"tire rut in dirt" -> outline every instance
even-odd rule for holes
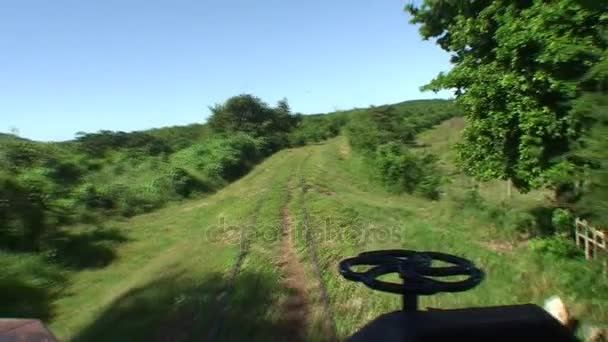
[[[279,265],[282,270],[284,277],[282,281],[282,285],[287,291],[287,296],[280,304],[280,309],[282,320],[282,335],[285,340],[294,341],[305,341],[309,325],[310,308],[309,295],[309,290],[306,278],[306,272],[303,265],[298,258],[294,240],[294,229],[293,218],[290,213],[289,206],[292,190],[288,188],[288,194],[286,202],[281,212],[282,220],[282,235],[281,250],[279,260]]]

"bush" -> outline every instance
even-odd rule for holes
[[[180,198],[185,198],[190,197],[193,193],[201,191],[210,191],[209,187],[202,181],[197,178],[184,169],[177,167],[171,167],[167,173],[154,180],[154,186],[159,189],[164,193],[170,193],[175,195]]]
[[[441,193],[440,187],[443,180],[440,174],[435,155],[420,155],[410,152],[408,148],[415,143],[415,134],[458,114],[451,101],[433,101],[413,101],[390,106],[372,107],[366,110],[358,110],[354,112],[345,129],[350,144],[353,150],[361,154],[371,166],[377,170],[377,175],[385,185],[395,192],[401,192],[414,193],[430,199],[438,199]]]
[[[456,204],[461,208],[485,209],[487,205],[486,205],[485,201],[478,191],[477,187],[473,187],[468,189],[464,191],[462,198],[456,199]]]
[[[36,166],[41,161],[45,159],[48,155],[44,150],[43,145],[38,145],[33,143],[17,141],[8,143],[2,145],[1,157],[3,164],[7,165],[9,170],[16,171],[20,169]]]
[[[561,235],[567,236],[571,236],[573,232],[574,226],[574,215],[570,211],[566,209],[558,208],[553,211],[551,219],[552,224],[556,232]]]
[[[503,229],[510,231],[515,232],[529,236],[535,236],[540,234],[540,233],[535,216],[527,212],[516,210],[505,210],[501,216],[501,222]]]
[[[31,254],[13,254],[0,251],[0,287],[0,304],[3,316],[14,317],[34,317],[47,320],[52,316],[52,302],[67,280],[67,273],[58,266],[47,263],[43,256]]]
[[[337,136],[340,132],[341,128],[346,124],[347,120],[345,113],[330,113],[332,114],[318,115],[311,115],[301,116],[296,127],[289,135],[289,142],[290,146],[301,146],[310,143],[318,142]]]
[[[419,166],[416,156],[410,153],[400,145],[396,143],[388,143],[378,147],[375,155],[374,164],[383,183],[392,190],[396,192],[404,192],[412,193],[423,176],[422,170]]]
[[[102,157],[111,151],[122,150],[128,150],[132,154],[157,155],[164,153],[168,153],[172,152],[171,147],[163,140],[147,133],[143,132],[135,132],[129,133],[118,131],[119,132],[109,131],[100,131],[96,133],[87,133],[79,132],[76,141],[78,149],[82,152],[94,157]]]
[[[537,238],[530,240],[529,245],[531,250],[537,253],[566,258],[572,258],[577,257],[582,255],[582,253],[571,240],[558,236],[553,236],[548,238]]]
[[[381,133],[369,114],[365,112],[359,112],[354,114],[349,122],[346,126],[345,131],[352,149],[365,155],[368,156],[374,152],[382,143],[390,143],[390,141],[383,141],[381,137]]]
[[[276,107],[270,107],[260,99],[252,95],[244,94],[230,98],[223,104],[217,105],[211,108],[212,115],[208,120],[209,125],[214,132],[222,134],[226,134],[243,133],[256,138],[265,138],[274,143],[272,150],[275,151],[286,146],[288,133],[295,127],[300,117],[292,115],[290,108],[286,100],[282,100],[277,103]]]
[[[118,210],[122,216],[129,217],[148,212],[154,209],[161,207],[168,199],[161,194],[157,189],[151,186],[140,185],[131,187],[125,186],[121,189],[122,196],[118,198]]]
[[[27,250],[38,249],[40,245],[41,239],[47,230],[44,197],[43,195],[36,191],[34,192],[26,186],[24,186],[14,179],[6,177],[0,177],[0,246],[12,250]]]
[[[441,182],[441,176],[437,174],[428,174],[423,177],[421,181],[417,184],[415,192],[419,195],[428,199],[435,200],[439,199],[441,194],[440,190]]]
[[[400,192],[415,193],[430,199],[439,199],[440,193],[441,177],[436,166],[436,158],[431,155],[425,155],[420,157],[408,151],[406,147],[398,143],[393,142],[386,144],[380,145],[377,150],[373,162],[375,168],[382,182],[394,192]]]
[[[477,188],[473,187],[465,191],[461,194],[456,194],[452,200],[453,205],[455,210],[462,212],[466,209],[467,213],[489,223],[492,226],[498,229],[497,233],[501,238],[510,239],[518,239],[527,238],[544,235],[542,228],[538,223],[537,218],[533,213],[516,209],[510,208],[504,205],[495,205],[485,200],[480,194]]]
[[[215,181],[218,185],[235,179],[246,173],[263,155],[259,149],[263,142],[243,134],[238,134],[229,137],[225,136],[219,136],[181,151],[176,154],[173,159],[177,166],[186,169],[190,168],[202,172],[204,176]]]

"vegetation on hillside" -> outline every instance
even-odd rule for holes
[[[108,220],[142,214],[162,207],[171,202],[214,192],[242,176],[267,156],[285,147],[321,141],[338,134],[348,114],[337,113],[328,115],[305,116],[292,114],[286,101],[281,101],[275,108],[250,95],[240,95],[212,108],[209,124],[170,127],[138,132],[102,131],[95,133],[78,132],[74,140],[56,143],[36,142],[9,134],[0,135],[0,259],[4,272],[0,279],[2,315],[44,317],[48,309],[35,302],[48,300],[36,295],[53,296],[61,287],[72,269],[104,267],[114,259],[113,249],[127,240],[106,224]]]
[[[78,133],[75,140],[61,143],[42,143],[5,135],[0,146],[0,227],[0,248],[12,251],[52,251],[53,258],[61,254],[55,243],[62,235],[57,228],[76,223],[104,220],[113,215],[131,216],[157,209],[172,200],[190,197],[194,194],[213,191],[240,177],[264,157],[289,144],[287,136],[299,121],[299,117],[292,115],[284,100],[274,109],[253,97],[244,95],[229,99],[226,104],[215,106],[209,125],[194,125],[128,133],[124,132],[102,131],[95,133]],[[230,120],[240,120],[241,126],[231,126]],[[256,115],[264,116],[261,120]]]
[[[486,282],[473,291],[455,296],[425,297],[423,305],[443,308],[510,304],[524,302],[540,303],[555,293],[572,303],[575,317],[598,322],[607,321],[608,283],[602,264],[586,262],[571,239],[574,217],[588,218],[594,225],[608,225],[608,44],[604,34],[608,25],[607,1],[429,1],[407,7],[425,39],[436,38],[438,44],[452,55],[453,70],[437,77],[426,89],[455,89],[455,100],[422,100],[319,115],[294,115],[285,99],[272,106],[251,95],[239,95],[212,107],[208,123],[135,132],[79,133],[73,141],[47,144],[0,133],[0,316],[42,318],[62,339],[79,341],[163,339],[179,329],[182,339],[203,340],[221,315],[229,329],[218,330],[217,335],[232,340],[271,340],[286,330],[281,304],[291,293],[283,285],[282,239],[293,237],[293,251],[308,277],[319,281],[307,300],[327,304],[334,317],[311,313],[301,336],[320,341],[323,322],[332,321],[339,338],[345,338],[374,316],[398,308],[396,297],[370,295],[365,288],[343,281],[334,269],[339,260],[365,250],[402,248],[459,254],[479,264],[487,274]],[[286,234],[285,226],[303,230]],[[521,191],[511,195],[511,184]]]
[[[436,164],[437,157],[430,154],[419,155],[412,152],[410,147],[415,146],[415,138],[416,134],[458,114],[457,109],[451,100],[429,100],[427,101],[414,101],[396,105],[375,107],[355,113],[347,125],[345,131],[352,149],[360,154],[372,171],[372,175],[376,176],[387,188],[397,193],[405,192],[410,193],[416,193],[431,199],[438,199],[440,195],[440,187],[442,179]]]
[[[509,304],[524,302],[542,303],[548,295],[559,294],[569,303],[577,301],[572,313],[586,321],[606,320],[606,282],[600,265],[588,264],[582,257],[560,258],[536,254],[516,239],[500,239],[498,232],[509,227],[489,197],[471,193],[466,202],[446,196],[438,201],[430,201],[414,196],[391,193],[361,172],[357,154],[344,154],[349,142],[342,136],[325,143],[280,151],[256,167],[249,174],[216,193],[125,220],[107,220],[103,230],[77,229],[79,241],[89,241],[88,249],[74,249],[74,244],[69,245],[80,264],[72,264],[69,270],[87,270],[67,273],[61,265],[44,263],[32,254],[0,254],[0,265],[4,271],[0,283],[3,315],[44,318],[59,339],[76,341],[145,340],[179,329],[184,340],[204,340],[217,318],[218,302],[230,282],[230,271],[238,258],[242,231],[251,236],[248,254],[236,279],[219,339],[271,340],[282,334],[283,322],[279,304],[289,293],[281,286],[280,249],[282,208],[287,206],[298,229],[308,226],[315,239],[323,281],[329,295],[333,317],[311,315],[308,340],[318,340],[320,321],[334,320],[340,339],[350,335],[376,315],[400,308],[399,297],[371,293],[364,287],[344,280],[334,269],[339,260],[366,250],[385,248],[408,248],[443,251],[464,256],[478,263],[487,272],[487,280],[476,290],[454,296],[433,296],[422,299],[422,306],[447,308]],[[418,143],[430,149],[445,136],[458,131],[458,126],[443,125],[418,136]],[[294,235],[300,259],[307,265],[308,280],[315,277],[309,242],[302,229]],[[532,192],[512,200],[523,209],[533,207],[537,202],[529,201]],[[86,264],[87,258],[98,258],[107,255],[104,264]],[[458,191],[461,184],[444,184],[446,192]],[[439,160],[446,160],[449,151],[435,150]],[[318,301],[319,291],[312,291],[311,301]],[[175,322],[193,321],[187,329]],[[497,188],[487,183],[489,194],[495,193]],[[513,286],[525,281],[529,286]]]

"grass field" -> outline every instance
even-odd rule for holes
[[[256,167],[246,176],[209,197],[174,204],[155,212],[108,224],[107,231],[113,233],[112,256],[107,265],[87,268],[69,275],[65,288],[49,298],[47,323],[59,339],[80,341],[153,340],[271,340],[281,335],[295,333],[305,340],[328,340],[334,334],[340,339],[347,337],[376,315],[400,308],[400,298],[366,289],[361,285],[343,280],[337,271],[337,261],[366,250],[388,248],[434,250],[461,255],[472,260],[486,272],[486,280],[477,288],[466,293],[438,295],[422,299],[422,307],[448,308],[533,302],[540,304],[551,295],[560,295],[578,317],[591,322],[608,322],[608,276],[580,259],[557,259],[532,253],[523,241],[497,241],[497,228],[490,218],[459,207],[453,196],[470,185],[470,180],[456,172],[450,148],[463,122],[453,119],[420,136],[421,148],[441,154],[443,167],[449,175],[445,193],[438,202],[407,195],[394,195],[379,186],[368,175],[364,163],[351,152],[345,138],[339,137],[324,143],[278,152]],[[531,209],[541,205],[546,194],[537,192],[508,198],[509,205]],[[480,192],[489,202],[504,203],[505,183],[480,184]],[[300,280],[302,286],[286,286],[292,276]],[[291,258],[284,248],[294,248]],[[298,302],[300,306],[290,308],[289,302]],[[291,246],[284,241],[293,238]]]

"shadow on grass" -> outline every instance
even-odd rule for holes
[[[93,230],[85,232],[77,232],[61,231],[54,234],[49,243],[49,247],[53,252],[50,256],[50,261],[70,269],[77,270],[89,268],[97,268],[104,267],[111,263],[116,257],[115,248],[118,244],[128,241],[126,237],[117,229],[110,229],[101,227],[97,227]]]
[[[114,250],[117,244],[128,241],[118,230],[96,227],[92,230],[81,231],[59,230],[49,237],[41,253],[8,252],[1,255],[0,264],[2,271],[0,275],[0,317],[35,318],[47,321],[53,318],[53,302],[64,288],[68,280],[69,271],[80,270],[90,268],[104,267],[113,261],[116,255]]]
[[[115,249],[118,244],[126,242],[127,238],[117,230],[96,226],[93,230],[81,231],[60,230],[56,232],[45,241],[44,249],[39,253],[7,252],[0,251],[0,270],[0,317],[33,318],[49,321],[53,318],[53,302],[67,284],[70,272],[85,269],[103,267],[109,264],[116,258]]]
[[[543,206],[539,206],[533,208],[529,210],[529,213],[533,215],[535,219],[539,235],[544,236],[548,236],[553,234],[555,230],[552,221],[552,214],[555,208],[551,207]]]
[[[56,266],[46,264],[42,258],[31,255],[26,256],[14,256],[0,261],[0,295],[0,317],[25,318],[36,318],[46,321],[53,317],[53,307],[52,303],[67,280],[65,273],[62,269]]]
[[[23,318],[36,318],[46,321],[52,317],[52,310],[51,303],[54,297],[54,293],[47,288],[38,286],[34,286],[18,279],[0,279],[0,307],[0,317]]]
[[[234,291],[229,294],[228,300],[221,300],[226,294],[227,282],[221,274],[214,273],[195,283],[183,280],[183,273],[161,278],[146,285],[133,289],[116,300],[100,315],[98,319],[79,333],[73,340],[78,341],[174,341],[207,340],[211,331],[217,331],[217,340],[272,340],[272,336],[283,329],[269,319],[267,314],[269,306],[273,305],[273,295],[277,293],[269,278],[254,273],[243,273],[238,277]],[[229,303],[224,310],[220,307],[220,303]]]

